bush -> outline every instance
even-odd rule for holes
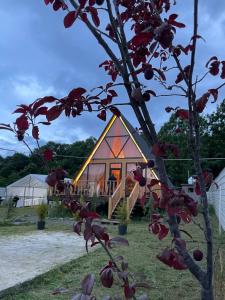
[[[45,220],[45,219],[48,214],[48,205],[43,203],[41,204],[36,207],[36,211],[39,219],[41,221]]]
[[[120,223],[120,224],[124,224],[127,225],[128,223],[128,218],[127,205],[127,201],[125,200],[123,201],[121,201],[117,207],[115,213],[116,219],[118,219]]]
[[[73,216],[70,210],[67,208],[60,202],[58,197],[55,197],[54,201],[52,206],[50,207],[49,208],[48,213],[49,211],[48,216],[51,218],[60,218],[73,217]]]

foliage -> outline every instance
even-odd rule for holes
[[[116,208],[116,212],[115,213],[116,219],[118,219],[121,225],[122,224],[127,225],[129,220],[128,219],[129,215],[128,217],[127,206],[127,202],[128,201],[124,200],[120,202]]]
[[[43,203],[39,205],[36,208],[36,212],[39,219],[39,221],[44,221],[48,214],[48,205]]]
[[[47,143],[47,144],[39,149],[34,149],[32,154],[29,157],[23,154],[17,153],[12,156],[0,159],[0,186],[6,186],[19,179],[29,174],[46,174],[47,172],[46,168],[41,159],[40,161],[39,151],[42,152],[46,149],[50,149],[58,156],[54,156],[54,162],[49,163],[50,167],[54,169],[60,166],[67,170],[69,177],[72,177],[80,168],[82,164],[85,159],[89,154],[93,148],[95,142],[94,138],[91,137],[84,141],[78,141],[69,145],[70,144],[60,144],[52,142]]]
[[[64,24],[65,28],[71,27],[75,21],[81,21],[90,31],[107,54],[109,58],[98,66],[103,68],[110,77],[110,82],[93,89],[90,94],[84,87],[75,87],[62,98],[47,96],[38,99],[29,105],[20,104],[14,113],[19,114],[13,127],[9,124],[1,124],[0,128],[14,133],[20,142],[24,140],[29,129],[38,145],[39,135],[39,127],[48,125],[64,113],[68,117],[77,117],[84,112],[98,111],[97,117],[105,122],[108,111],[120,117],[119,105],[130,105],[133,110],[155,158],[159,180],[152,179],[149,185],[143,174],[143,169],[152,167],[152,161],[134,170],[134,178],[142,188],[146,185],[154,199],[153,204],[154,212],[149,228],[152,233],[163,239],[171,232],[172,240],[171,245],[165,248],[157,257],[161,262],[172,268],[179,270],[189,269],[201,286],[201,296],[203,300],[213,299],[213,262],[212,258],[213,250],[212,230],[209,216],[206,189],[212,182],[212,175],[209,171],[202,169],[200,158],[200,121],[199,116],[204,110],[210,100],[216,103],[221,88],[225,85],[225,61],[215,56],[210,57],[205,66],[205,74],[199,76],[195,71],[196,43],[203,38],[198,34],[198,0],[194,0],[193,33],[186,45],[177,44],[175,39],[176,31],[185,27],[176,13],[171,13],[172,7],[177,1],[163,0],[144,1],[128,0],[109,1],[111,0],[81,1],[70,0],[68,4],[61,0],[44,0],[45,4],[52,6],[55,11],[61,9],[65,11]],[[157,97],[156,92],[147,88],[145,82],[153,79],[167,91],[176,90],[175,95],[187,100],[188,109],[184,107],[165,107],[167,113],[173,112],[178,119],[188,123],[188,130],[189,146],[195,164],[196,182],[195,193],[202,196],[205,237],[207,245],[206,270],[194,260],[191,253],[187,247],[180,222],[189,223],[198,215],[198,205],[192,198],[180,191],[174,189],[170,182],[165,168],[164,159],[171,155],[178,159],[179,153],[177,145],[167,141],[161,141],[158,137],[146,104],[153,97]],[[136,298],[137,282],[129,275],[123,261],[119,261],[111,256],[110,249],[115,244],[127,244],[126,240],[119,238],[110,239],[104,228],[94,224],[93,219],[98,217],[97,213],[89,211],[88,206],[71,199],[68,193],[63,201],[74,213],[78,213],[81,220],[74,225],[74,231],[79,235],[83,224],[87,251],[89,240],[92,247],[100,243],[110,258],[108,263],[100,272],[102,285],[109,288],[113,285],[114,277],[120,280],[125,299]],[[93,275],[87,275],[82,283],[82,294],[76,296],[72,299],[96,299],[91,295],[94,282]],[[223,82],[215,88],[210,86],[202,93],[198,87],[206,76],[217,76]],[[115,89],[118,85],[122,85],[127,93],[129,103],[113,104],[114,100],[118,95]],[[48,181],[51,185],[59,183],[63,174],[62,170],[50,171]],[[169,71],[176,69],[175,78],[170,82],[166,77]],[[50,151],[42,153],[42,157],[49,161],[54,155]],[[157,195],[154,190],[155,185],[161,185],[161,195]],[[103,13],[107,14],[106,28],[102,27],[106,19]],[[117,46],[119,51],[115,51],[111,44]],[[138,299],[149,299],[144,296]],[[173,92],[167,96],[174,96]],[[170,66],[174,63],[175,67]]]
[[[225,129],[224,125],[225,119],[225,99],[218,107],[216,111],[210,115],[199,116],[201,144],[201,156],[205,158],[218,157],[225,158],[225,151],[223,145],[223,138],[225,134]],[[187,159],[191,159],[190,146],[188,138],[187,140],[188,130],[188,124],[178,119],[175,114],[172,114],[168,122],[163,125],[159,132],[159,137],[161,141],[168,142],[176,144],[179,150],[179,157]],[[187,182],[188,176],[188,170],[190,176],[195,174],[194,166],[192,161],[166,161],[167,170],[171,180],[175,185],[180,186],[180,184]],[[203,164],[204,169],[210,169],[215,178],[225,166],[224,160],[205,160]],[[170,153],[167,158],[174,158]]]
[[[59,218],[72,217],[71,211],[62,204],[64,203],[60,203],[60,202],[58,198],[56,198],[53,203],[48,209],[48,216],[51,218]]]

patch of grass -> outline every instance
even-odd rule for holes
[[[131,222],[128,227],[128,233],[126,237],[128,239],[130,246],[117,248],[113,250],[113,256],[122,255],[129,264],[129,270],[137,274],[144,274],[152,289],[147,292],[152,300],[170,300],[177,299],[188,300],[190,299],[195,300],[200,299],[199,287],[196,281],[188,271],[177,271],[169,268],[161,263],[156,259],[156,255],[165,247],[171,244],[170,236],[161,242],[153,235],[148,232],[148,222]],[[72,293],[52,296],[52,291],[56,288],[62,287],[67,288],[71,291],[79,290],[81,281],[87,273],[95,273],[96,277],[96,283],[94,292],[98,299],[102,299],[103,295],[115,295],[121,291],[118,286],[118,282],[114,282],[114,289],[103,289],[99,280],[99,272],[102,267],[108,263],[108,258],[103,249],[99,248],[94,252],[92,252],[85,256],[70,262],[47,273],[38,277],[27,284],[22,285],[20,290],[13,290],[6,296],[1,299],[7,300],[37,300],[41,299],[48,300],[54,299],[59,300],[66,300],[71,298]],[[218,256],[218,246],[221,241],[225,240],[225,233],[219,235],[218,230],[218,225],[215,216],[211,216],[214,230],[215,249],[216,261],[215,266],[217,271],[215,281],[215,286],[219,289],[218,294],[216,299],[222,300],[224,289],[224,274],[220,271],[225,269],[225,248],[224,244],[220,246],[222,258]],[[205,252],[205,245],[202,231],[195,225],[189,225],[184,227],[192,236],[194,241],[198,239],[199,243],[190,242],[186,244],[191,251],[199,247]],[[117,235],[117,227],[112,225],[107,228],[111,235]],[[71,230],[71,225],[66,225],[58,224],[58,229]],[[52,224],[48,230],[56,229],[56,226]],[[201,219],[199,216],[197,222],[201,223]],[[204,265],[204,261],[199,263]]]

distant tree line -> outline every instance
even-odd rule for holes
[[[36,148],[30,156],[19,153],[15,153],[14,155],[5,157],[0,156],[0,187],[4,187],[21,178],[31,173],[38,174],[47,174],[47,171],[38,153],[39,151],[43,151],[49,147],[55,154],[53,161],[50,164],[50,168],[54,169],[57,168],[64,168],[68,173],[68,175],[71,179],[79,169],[85,159],[90,153],[93,148],[96,141],[94,137],[91,137],[83,141],[78,141],[72,144],[62,144],[51,142],[49,142],[45,145],[38,151]]]
[[[200,117],[199,121],[200,125],[202,145],[201,150],[201,158],[225,158],[225,101],[224,99],[223,102],[218,106],[216,111],[212,114]],[[188,125],[181,121],[173,114],[168,122],[163,125],[159,132],[159,137],[160,141],[165,141],[173,143],[177,145],[179,150],[179,158],[191,158],[191,151],[188,140]],[[178,186],[182,183],[187,183],[188,175],[194,175],[194,167],[192,161],[180,161],[167,161],[166,165],[171,181]],[[202,165],[206,169],[211,169],[215,178],[225,166],[225,160],[205,160]],[[168,158],[174,158],[172,155]]]
[[[202,145],[201,152],[202,158],[225,157],[225,99],[217,108],[216,112],[206,116],[200,117],[200,122]],[[68,176],[73,177],[80,167],[85,159],[82,157],[87,157],[93,148],[96,141],[92,136],[84,141],[78,141],[72,144],[62,144],[51,142],[40,148],[43,150],[47,148],[51,148],[56,155],[50,165],[52,169],[59,167],[63,168],[68,172]],[[38,150],[34,150],[33,154],[29,156],[23,154],[17,153],[12,156],[4,158],[0,156],[0,186],[5,186],[30,173],[48,174],[38,154]],[[159,132],[160,141],[177,144],[180,158],[191,158],[191,154],[190,147],[188,143],[188,125],[184,122],[180,120],[173,114],[168,122],[163,125]],[[183,183],[187,183],[188,175],[193,175],[193,165],[191,161],[167,161],[166,164],[171,181],[178,186]],[[208,160],[203,163],[204,168],[211,170],[216,177],[225,166],[225,160]],[[172,155],[168,158],[174,158]]]

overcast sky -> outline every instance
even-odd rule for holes
[[[59,97],[66,95],[72,88],[80,86],[89,89],[107,83],[110,79],[98,65],[107,58],[103,51],[85,28],[83,23],[78,22],[68,30],[63,27],[63,19],[65,12],[54,12],[51,6],[46,7],[43,0],[9,0],[1,2],[0,13],[1,24],[0,33],[0,123],[12,123],[16,116],[12,114],[17,104],[30,103],[37,98],[47,95],[53,95]],[[200,0],[200,7],[199,32],[205,39],[206,43],[199,40],[198,55],[199,63],[196,69],[197,74],[201,74],[204,69],[199,66],[204,66],[209,57],[216,55],[220,60],[225,60],[225,2],[221,0]],[[47,129],[42,126],[41,133],[42,144],[51,140],[56,142],[69,143],[93,136],[98,137],[106,124],[100,120],[93,114],[85,114],[81,117],[69,120],[63,117]],[[154,122],[158,130],[169,117],[163,109],[167,106],[185,106],[184,100],[179,98],[164,98],[153,99],[148,105]],[[178,29],[177,41],[186,45],[192,35],[191,19],[192,15],[192,0],[177,0],[177,9],[179,16],[178,20],[188,25],[187,30]],[[13,135],[7,132],[0,131],[0,147],[25,151],[22,144],[18,143]],[[199,95],[208,88],[216,87],[220,82],[209,76],[205,82],[199,87]],[[122,111],[133,126],[138,126],[132,111],[123,107]],[[205,112],[211,112],[216,109],[216,104],[210,104]],[[117,101],[126,101],[126,94],[120,91],[120,96]],[[147,82],[148,86],[157,92],[158,86],[151,82]],[[5,155],[11,153],[0,150],[0,155]],[[222,93],[219,101],[223,99]]]

